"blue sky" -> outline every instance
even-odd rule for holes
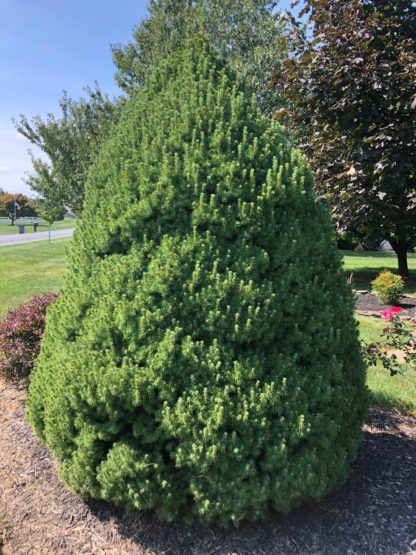
[[[37,114],[44,115],[49,112],[58,113],[58,100],[65,88],[73,99],[79,97],[85,85],[98,81],[102,89],[112,95],[118,92],[114,79],[114,68],[111,57],[110,44],[125,43],[131,39],[133,27],[146,15],[147,0],[11,0],[0,0],[0,112],[0,187],[10,192],[23,192],[30,195],[30,189],[22,182],[26,172],[31,169],[30,159],[27,153],[30,143],[17,134],[11,120],[21,114],[31,117]],[[281,0],[280,7],[288,7],[290,0]]]

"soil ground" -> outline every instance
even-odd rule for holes
[[[372,316],[379,316],[381,310],[389,309],[392,305],[385,305],[379,304],[377,297],[373,294],[363,291],[356,291],[355,293],[357,298],[356,307],[356,312],[360,314]],[[411,319],[416,318],[416,298],[412,297],[403,296],[397,305],[403,309],[399,316],[403,319]]]
[[[24,391],[0,380],[0,555],[274,555],[407,555],[416,553],[416,419],[393,412],[373,410],[364,429],[363,443],[349,479],[343,489],[317,503],[308,505],[286,516],[275,514],[262,524],[242,524],[239,528],[229,529],[204,528],[177,523],[170,525],[159,524],[149,513],[125,516],[122,511],[101,502],[85,502],[67,490],[58,477],[56,464],[46,448],[38,444],[24,418]]]

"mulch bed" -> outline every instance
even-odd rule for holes
[[[391,305],[383,305],[379,304],[377,297],[373,294],[366,291],[355,291],[356,299],[356,313],[371,316],[380,316],[380,310],[390,309]],[[405,320],[408,320],[416,318],[416,298],[404,296],[405,297],[401,297],[400,302],[396,305],[402,308],[402,312],[400,313],[400,317]]]
[[[393,412],[372,410],[364,430],[364,440],[349,480],[342,490],[316,503],[304,507],[287,515],[274,514],[264,523],[256,525],[246,523],[237,528],[226,529],[205,528],[177,523],[169,525],[159,523],[148,512],[127,516],[120,510],[101,502],[84,502],[67,490],[58,477],[56,464],[46,448],[38,444],[24,418],[25,392],[0,381],[0,542],[0,555],[271,555],[319,554],[336,555],[416,555],[416,419]]]

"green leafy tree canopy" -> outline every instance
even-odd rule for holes
[[[39,215],[34,202],[26,196],[22,194],[13,194],[4,192],[0,196],[0,217],[9,217],[13,224],[16,217],[30,217]]]
[[[113,46],[113,57],[117,70],[116,79],[121,88],[130,94],[143,85],[150,71],[184,42],[185,38],[201,35],[224,54],[231,65],[245,81],[250,93],[254,92],[260,104],[267,114],[271,114],[279,103],[279,93],[268,86],[272,70],[279,68],[289,45],[286,35],[286,22],[277,9],[278,1],[271,0],[150,0],[148,7],[149,15],[135,28],[133,40],[125,46]]]
[[[15,124],[18,131],[46,155],[47,161],[31,154],[33,169],[26,182],[56,213],[66,208],[77,214],[81,212],[83,203],[87,173],[101,146],[103,140],[106,139],[113,124],[117,119],[123,99],[113,102],[96,84],[95,88],[86,88],[87,97],[76,101],[64,94],[59,104],[63,114],[59,117],[49,114],[45,120],[36,115],[30,122],[23,114]]]

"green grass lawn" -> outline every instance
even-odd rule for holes
[[[375,367],[373,366],[368,369],[367,381],[371,395],[372,404],[392,408],[396,408],[402,412],[412,414],[416,416],[416,370],[406,369],[402,374],[391,376],[388,371],[379,364]],[[381,335],[386,324],[382,319],[364,316],[356,316],[359,323],[360,338],[367,343],[384,341]]]
[[[0,247],[0,319],[3,318],[7,309],[16,306],[25,301],[32,295],[49,291],[58,291],[61,285],[65,267],[65,256],[69,238],[53,240],[51,244],[46,241]]]
[[[367,290],[371,289],[371,281],[384,269],[388,269],[397,274],[397,256],[393,253],[361,251],[342,251],[344,258],[344,268],[347,275],[353,274],[353,279],[352,284],[355,289],[363,289]],[[408,261],[410,272],[410,278],[406,284],[405,293],[412,296],[416,296],[416,254],[413,253],[408,255]]]
[[[59,290],[65,269],[65,254],[70,239],[55,239],[50,245],[47,241],[42,241],[25,244],[0,247],[0,320],[8,308],[17,306],[28,299],[31,295],[43,292]],[[416,414],[416,372],[409,371],[402,375],[391,377],[387,371],[380,367],[371,367],[368,373],[368,384],[371,391],[372,403],[386,407],[395,407],[407,413]],[[395,257],[389,254],[369,253],[355,253],[347,252],[344,259],[346,272],[353,270],[359,276],[368,280],[386,266],[395,270]],[[361,339],[367,342],[378,341],[385,326],[384,320],[376,318],[356,316],[359,323]],[[412,255],[409,260],[416,274],[416,257]]]
[[[75,227],[76,223],[76,218],[65,218],[64,220],[53,223],[51,227],[52,231],[64,229],[69,229]],[[13,226],[8,223],[4,223],[3,221],[0,221],[0,235],[17,235],[19,232],[18,224]],[[26,225],[25,228],[25,233],[30,233],[34,232],[33,225]],[[49,227],[43,225],[39,226],[37,231],[48,231]]]

